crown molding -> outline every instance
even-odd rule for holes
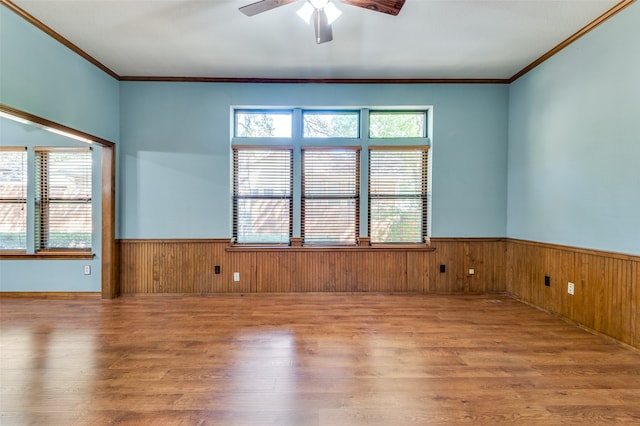
[[[259,83],[282,84],[508,84],[512,83],[550,58],[636,1],[637,0],[622,0],[611,8],[515,74],[511,78],[501,79],[479,78],[417,78],[395,79],[371,78],[336,79],[272,78],[249,78],[215,77],[131,76],[120,76],[109,68],[20,7],[10,0],[0,0],[0,3],[83,58],[114,78],[120,81],[155,82],[197,82],[220,83]]]
[[[417,78],[395,79],[391,78],[387,79],[383,78],[347,78],[345,79],[333,78],[324,79],[320,78],[243,78],[221,77],[182,77],[168,76],[164,77],[160,76],[121,76],[120,81],[167,82],[197,82],[220,83],[260,83],[283,84],[509,84],[509,79],[438,78]]]
[[[89,62],[97,67],[112,77],[119,80],[119,76],[113,71],[90,55],[45,24],[14,3],[10,0],[0,0],[0,3],[19,16],[59,42]]]
[[[525,67],[509,79],[507,83],[511,83],[515,81],[565,48],[615,15],[636,1],[637,0],[622,0],[611,8],[569,37],[541,56],[530,64]]]

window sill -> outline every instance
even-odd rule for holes
[[[8,251],[0,252],[0,260],[71,260],[75,259],[86,260],[94,259],[95,254],[88,251],[54,251],[43,251],[36,253],[29,253],[17,251]]]
[[[424,244],[383,244],[366,246],[322,245],[307,246],[259,245],[245,245],[239,244],[227,246],[224,251],[231,252],[287,252],[320,252],[335,251],[358,252],[400,251],[415,251],[430,252],[435,251],[435,247]]]

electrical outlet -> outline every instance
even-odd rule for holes
[[[446,265],[444,264],[440,264],[440,273],[445,273],[446,271]]]
[[[575,289],[575,284],[572,282],[568,282],[568,294],[573,295],[574,295]]]
[[[214,272],[215,274],[219,274],[221,273],[221,269],[220,265],[215,265],[214,268]]]
[[[469,275],[474,275],[475,273],[475,269],[469,269],[468,272]]]
[[[91,266],[89,265],[84,265],[84,275],[90,275],[91,273]]]
[[[238,272],[234,272],[233,274],[233,278],[234,282],[239,282],[240,280],[240,273]]]
[[[546,286],[550,286],[550,276],[545,276],[544,279],[544,285]]]

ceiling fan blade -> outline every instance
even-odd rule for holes
[[[315,9],[313,15],[314,26],[315,28],[316,43],[319,44],[331,41],[333,39],[332,32],[332,28],[329,23],[328,18],[324,10]]]
[[[398,15],[404,4],[406,0],[338,0],[343,3],[354,6],[368,9],[374,11],[389,14],[394,16]]]
[[[241,12],[248,16],[253,16],[260,13],[268,11],[272,9],[292,3],[298,0],[263,0],[238,8]]]

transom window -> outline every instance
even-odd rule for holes
[[[357,138],[359,135],[359,111],[302,111],[303,123],[303,138]]]
[[[374,244],[423,244],[428,236],[429,212],[428,182],[429,168],[428,108],[405,110],[389,110],[381,108],[349,110],[292,108],[288,109],[243,109],[233,111],[234,130],[232,140],[233,162],[233,206],[232,219],[233,239],[236,244],[325,246],[339,247]]]
[[[235,136],[241,138],[255,138],[259,137],[280,138],[290,138],[292,135],[292,116],[291,111],[283,110],[278,111],[244,110],[237,110],[234,117],[235,125]]]
[[[426,138],[426,111],[371,111],[369,117],[370,126],[369,127],[369,134],[371,138]]]

